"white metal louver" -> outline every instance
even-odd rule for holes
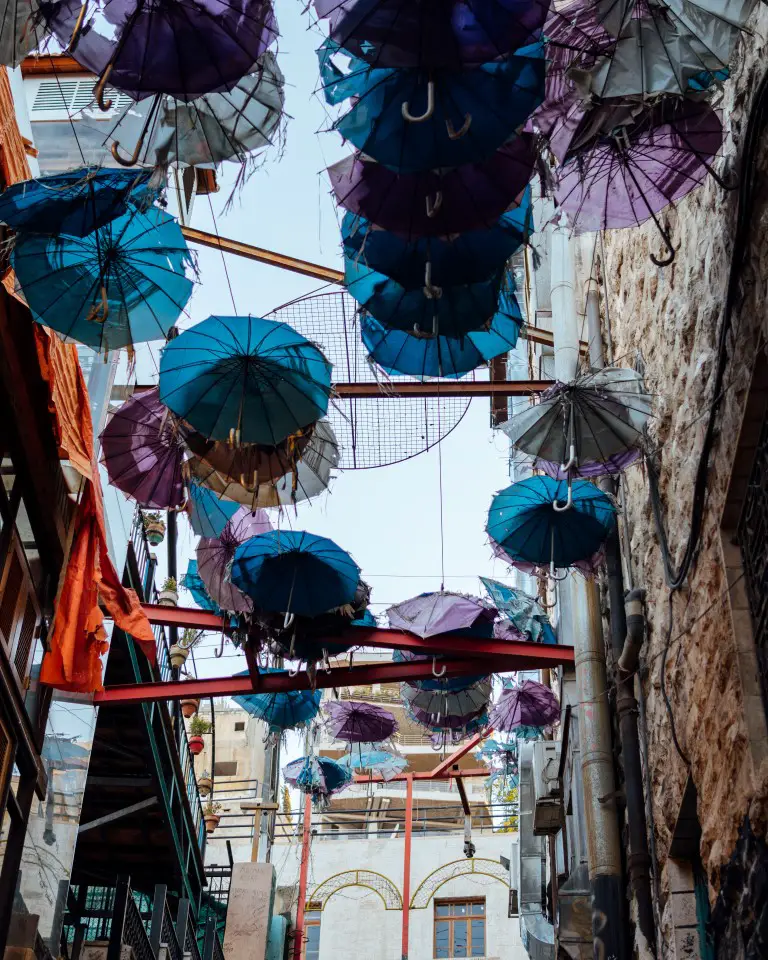
[[[51,120],[66,119],[67,114],[76,120],[81,111],[91,112],[89,108],[96,110],[93,93],[95,78],[88,77],[80,79],[63,79],[55,78],[42,80],[39,84],[30,110],[33,120]],[[126,93],[121,93],[108,86],[104,97],[113,101],[112,109],[107,113],[101,114],[105,119],[122,110],[133,101]]]

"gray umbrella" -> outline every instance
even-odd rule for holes
[[[37,0],[0,0],[0,64],[10,67],[17,67],[24,58],[38,47],[47,36],[43,27]]]

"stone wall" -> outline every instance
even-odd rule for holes
[[[768,756],[753,748],[745,705],[759,709],[759,701],[751,698],[756,678],[744,670],[732,624],[721,535],[721,523],[752,370],[761,336],[768,334],[768,189],[763,187],[753,211],[751,255],[743,273],[743,300],[735,315],[715,452],[711,462],[705,524],[696,566],[685,589],[676,595],[666,677],[679,740],[690,761],[692,777],[698,791],[698,817],[702,827],[701,856],[710,884],[710,900],[716,901],[721,869],[730,859],[747,814],[757,835],[765,835]],[[631,366],[641,357],[647,382],[656,399],[651,435],[660,448],[660,483],[670,547],[676,559],[687,542],[695,471],[712,394],[717,336],[726,289],[735,219],[736,197],[711,180],[665,213],[678,252],[674,264],[660,270],[648,258],[665,252],[654,225],[604,234],[604,263],[593,236],[580,239],[576,289],[583,291],[594,260],[601,276],[606,349],[616,362]],[[634,583],[647,589],[648,630],[644,653],[649,742],[648,749],[657,853],[662,866],[666,860],[689,770],[674,748],[660,686],[660,665],[668,627],[668,590],[651,511],[646,473],[637,466],[627,473],[625,491]],[[753,21],[754,35],[743,38],[735,54],[733,74],[719,97],[726,137],[718,172],[733,177],[754,91],[765,68],[765,41],[768,36],[768,9],[761,4]],[[670,879],[661,871],[662,897],[668,900]],[[758,162],[762,178],[766,171],[765,143]]]

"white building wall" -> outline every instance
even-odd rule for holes
[[[472,837],[477,849],[474,865],[475,872],[449,879],[433,893],[425,907],[410,909],[409,960],[431,960],[434,956],[434,899],[486,897],[486,957],[495,960],[527,960],[527,954],[521,942],[518,919],[509,917],[509,885],[499,857],[509,858],[513,837],[508,834]],[[368,886],[348,886],[334,893],[325,901],[321,919],[320,960],[400,960],[402,917],[401,909],[387,909],[381,897]],[[402,897],[404,840],[393,838],[374,840],[326,840],[315,837],[311,852],[307,899],[312,900],[323,882],[348,871],[369,870],[384,876]],[[471,869],[472,862],[462,856],[463,836],[454,834],[448,836],[414,837],[412,843],[411,896],[415,896],[420,885],[441,867],[458,861],[461,869]],[[299,851],[295,844],[277,844],[272,853],[279,888],[291,887],[298,882]]]

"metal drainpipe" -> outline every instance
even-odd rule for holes
[[[625,782],[624,786],[629,837],[629,854],[627,860],[630,880],[637,904],[638,925],[650,948],[654,951],[656,934],[650,870],[651,860],[649,854],[638,724],[638,706],[634,691],[634,672],[637,661],[637,648],[643,637],[642,591],[633,591],[626,599],[627,606],[632,608],[630,632],[628,628],[619,528],[615,527],[606,543],[606,562],[610,615],[611,646],[620,668],[617,704],[618,722]],[[589,336],[590,361],[593,368],[602,368],[604,364],[598,290],[591,287],[587,295],[587,317]],[[626,643],[635,661],[620,662]],[[610,492],[615,492],[615,484],[608,480]]]

